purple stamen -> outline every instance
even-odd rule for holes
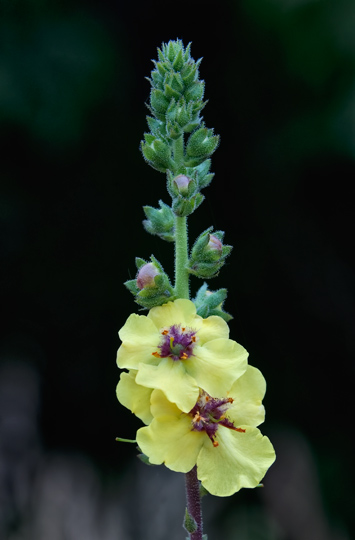
[[[222,425],[233,430],[244,432],[241,428],[236,428],[232,422],[224,415],[233,401],[232,397],[223,399],[213,398],[208,394],[201,390],[199,399],[189,414],[192,416],[192,430],[199,431],[205,431],[208,436],[211,440],[214,446],[218,446],[218,442],[214,440],[218,429],[218,425]]]
[[[197,338],[195,337],[196,331],[181,327],[181,325],[173,325],[168,329],[163,331],[161,344],[159,346],[160,351],[159,356],[163,358],[170,357],[174,360],[184,360],[191,357],[193,354],[193,349]]]

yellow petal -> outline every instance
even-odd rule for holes
[[[119,332],[119,336],[122,341],[126,341],[133,342],[141,339],[145,341],[150,341],[152,338],[152,334],[156,334],[156,329],[149,318],[143,315],[138,315],[134,313],[129,316],[125,324]]]
[[[200,346],[212,340],[219,338],[223,338],[228,339],[229,335],[229,328],[227,324],[221,317],[217,316],[211,316],[206,319],[203,319],[202,325],[197,334],[198,339],[198,343]]]
[[[236,342],[228,339],[220,338],[206,343],[203,347],[197,346],[194,349],[194,356],[192,356],[184,362],[187,373],[192,376],[200,387],[214,397],[224,397],[230,389],[235,380],[245,372],[247,365],[248,352],[240,345]]]
[[[124,326],[119,332],[119,336],[123,343],[118,350],[117,357],[117,364],[119,368],[137,369],[140,362],[157,363],[152,353],[156,351],[160,341],[160,335],[151,320],[144,316],[140,316],[136,314],[132,314],[127,320]]]
[[[258,429],[250,426],[241,426],[245,431],[245,433],[236,432],[223,426],[219,426],[216,439],[220,446],[214,447],[210,440],[206,440],[199,454],[197,461],[197,474],[204,487],[212,494],[218,496],[229,496],[244,487],[249,488],[256,487],[264,477],[268,469],[275,460],[275,453],[272,445],[268,438],[262,435]]]
[[[137,372],[132,370],[128,373],[124,372],[121,373],[120,380],[116,389],[116,395],[121,404],[129,409],[146,424],[148,424],[152,421],[153,417],[150,411],[150,400],[152,389],[138,385],[135,380]]]
[[[160,360],[159,365],[155,366],[146,364],[140,364],[136,380],[138,384],[151,388],[162,390],[166,396],[168,400],[176,404],[181,411],[188,412],[194,407],[199,395],[199,388],[194,380],[185,370],[184,362],[179,360],[175,362],[172,358],[168,357]]]
[[[182,411],[178,408],[176,404],[169,401],[166,396],[161,390],[156,389],[152,391],[151,398],[151,410],[153,417],[159,419],[163,417],[174,417],[178,419],[182,414]]]
[[[141,428],[137,432],[137,442],[142,452],[148,456],[151,463],[159,465],[163,463],[171,470],[185,473],[191,470],[196,463],[197,457],[204,440],[205,434],[200,432],[191,431],[191,417],[179,411],[175,405],[169,403],[162,392],[155,390],[152,395],[152,404],[160,412],[148,427]]]
[[[234,399],[233,405],[228,410],[227,416],[236,426],[244,424],[255,427],[261,424],[265,418],[265,410],[262,404],[262,400],[265,394],[266,388],[266,382],[261,372],[255,367],[248,365],[246,372],[234,383],[228,395]]]
[[[173,302],[169,302],[166,304],[152,308],[149,312],[148,317],[155,325],[156,329],[160,330],[162,328],[169,327],[180,323],[183,328],[185,326],[197,330],[201,327],[203,319],[196,314],[196,307],[190,300],[184,299],[178,299]]]

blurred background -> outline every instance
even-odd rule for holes
[[[243,491],[227,499],[207,497],[203,500],[206,530],[212,540],[348,540],[355,538],[354,495],[354,439],[352,435],[354,380],[354,305],[353,216],[355,157],[355,5],[354,0],[197,0],[187,5],[175,2],[125,2],[118,0],[1,0],[0,23],[0,239],[1,243],[0,452],[0,540],[180,540],[186,536],[181,526],[185,502],[183,476],[158,467],[147,467],[137,460],[134,446],[115,443],[115,436],[132,438],[141,423],[116,401],[118,332],[131,312],[139,310],[122,282],[135,277],[135,256],[148,259],[152,252],[172,274],[173,246],[143,232],[143,205],[169,201],[164,176],[145,164],[138,146],[145,130],[151,61],[161,43],[178,38],[192,43],[192,57],[204,57],[200,72],[206,83],[205,123],[221,136],[221,143],[212,160],[215,179],[205,191],[206,201],[189,220],[190,241],[210,225],[226,231],[225,241],[235,247],[220,275],[209,283],[211,288],[228,287],[229,295],[224,308],[234,315],[230,336],[248,349],[251,363],[261,369],[267,380],[266,421],[261,430],[273,441],[278,456],[261,489]],[[203,281],[191,279],[193,294]]]

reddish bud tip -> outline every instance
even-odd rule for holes
[[[186,176],[181,174],[182,175],[178,175],[174,180],[174,184],[175,183],[179,192],[184,195],[185,194],[187,193],[189,184],[190,184],[191,180],[190,178]]]
[[[209,238],[208,247],[213,250],[218,250],[216,251],[222,252],[223,243],[215,236],[213,235],[209,235]]]
[[[150,287],[154,287],[155,283],[154,278],[160,273],[156,267],[153,263],[148,263],[142,266],[139,271],[137,277],[136,281],[138,288],[142,290],[143,288]]]

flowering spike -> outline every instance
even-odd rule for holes
[[[149,260],[136,258],[137,273],[135,278],[124,283],[139,305],[150,310],[147,316],[132,313],[119,333],[122,343],[117,353],[117,366],[123,370],[115,392],[118,400],[146,425],[137,432],[139,459],[150,465],[163,464],[174,471],[186,473],[187,507],[183,524],[192,540],[208,540],[203,533],[200,497],[207,493],[225,497],[233,494],[243,487],[257,487],[276,457],[268,437],[263,437],[258,427],[264,420],[265,412],[262,403],[266,388],[262,373],[247,364],[248,353],[242,346],[229,338],[228,322],[232,317],[222,309],[228,291],[224,288],[211,292],[206,282],[199,289],[194,300],[190,301],[189,275],[205,279],[216,277],[233,247],[223,244],[224,232],[210,227],[200,234],[188,253],[187,217],[205,200],[201,191],[209,185],[214,175],[211,171],[211,156],[219,144],[219,136],[206,126],[200,114],[207,102],[204,98],[205,84],[198,74],[201,60],[195,61],[190,55],[191,43],[185,48],[181,40],[165,42],[158,50],[158,58],[148,80],[151,85],[147,121],[149,129],[141,143],[142,156],[153,168],[166,174],[166,187],[172,201],[170,206],[159,200],[159,208],[144,206],[145,219],[143,225],[146,231],[175,244],[175,280],[174,289],[160,262],[152,255]],[[131,442],[137,441],[116,438],[120,441]]]

